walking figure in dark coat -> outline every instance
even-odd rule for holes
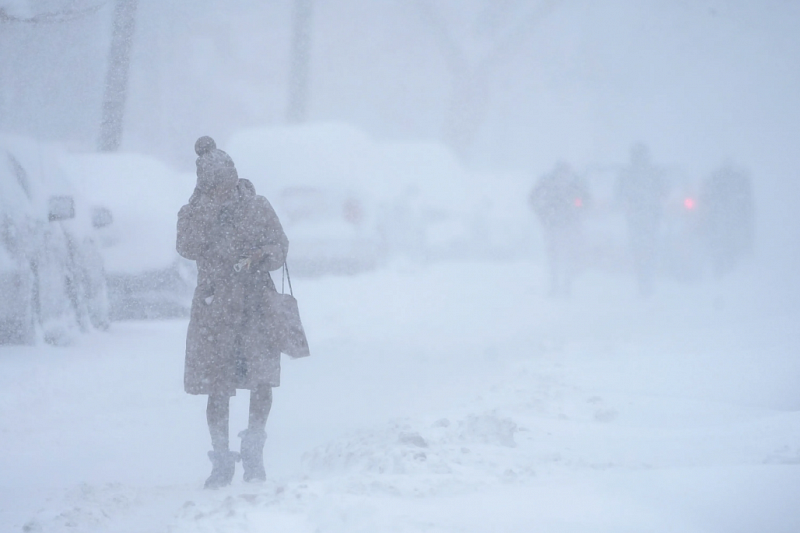
[[[542,226],[545,238],[550,275],[550,296],[567,296],[571,291],[571,285],[580,267],[580,255],[582,244],[582,224],[589,197],[585,183],[574,173],[566,163],[559,162],[553,171],[543,176],[538,180],[529,197],[529,204],[536,214]]]
[[[700,211],[702,215],[703,232],[711,259],[713,274],[718,279],[731,272],[743,257],[752,252],[754,239],[754,203],[751,184],[749,176],[745,171],[738,169],[731,163],[728,163],[710,175],[703,183],[700,196]]]
[[[631,149],[630,165],[622,170],[617,183],[617,195],[627,222],[629,245],[640,294],[645,297],[649,296],[653,293],[659,249],[660,231],[663,207],[667,192],[667,187],[662,170],[652,164],[648,148],[643,143],[637,143]]]
[[[237,460],[242,459],[245,481],[265,480],[263,449],[266,439],[265,427],[272,401],[272,388],[280,385],[280,353],[275,341],[275,319],[269,302],[276,292],[268,271],[279,269],[284,263],[288,250],[288,241],[273,208],[263,196],[257,195],[251,182],[239,178],[232,159],[218,148],[210,137],[202,137],[196,142],[197,164],[197,185],[189,201],[178,213],[177,250],[182,256],[197,261],[198,283],[194,294],[187,337],[184,384],[187,393],[208,395],[207,418],[213,450],[208,453],[214,468],[204,487],[217,488],[230,484]],[[236,389],[250,389],[249,427],[241,433],[241,454],[229,450],[229,398],[236,394]]]

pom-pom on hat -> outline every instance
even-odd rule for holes
[[[198,138],[195,144],[195,151],[197,155],[202,157],[203,155],[216,148],[216,143],[211,137],[207,136],[202,136]]]

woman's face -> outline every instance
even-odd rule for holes
[[[236,187],[237,181],[234,169],[225,167],[221,168],[207,162],[200,158],[197,163],[197,187],[203,193],[212,197],[223,197],[230,193]]]
[[[218,168],[214,170],[213,184],[215,193],[219,196],[226,196],[235,189],[238,181],[234,168]]]

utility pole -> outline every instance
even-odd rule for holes
[[[301,123],[305,121],[308,109],[309,91],[309,75],[313,0],[295,0],[294,5],[289,82],[289,95],[286,119],[290,123]]]
[[[114,15],[111,45],[105,87],[98,150],[108,152],[116,151],[121,143],[125,103],[126,101],[131,51],[135,26],[135,19],[138,0],[116,0]]]

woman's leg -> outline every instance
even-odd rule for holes
[[[251,391],[248,429],[239,434],[242,439],[241,452],[245,481],[264,481],[266,478],[263,460],[263,450],[266,438],[265,428],[272,402],[272,388],[267,385],[260,385]]]
[[[250,391],[250,398],[248,430],[264,432],[268,416],[270,412],[272,403],[272,387],[263,384]]]
[[[223,452],[229,450],[229,396],[225,395],[209,395],[206,414],[212,445],[213,451]]]
[[[205,488],[216,489],[230,484],[235,471],[235,463],[239,457],[237,453],[229,451],[229,395],[209,395],[206,414],[212,443],[213,451],[209,452],[209,457],[212,463],[212,471],[205,483]]]

